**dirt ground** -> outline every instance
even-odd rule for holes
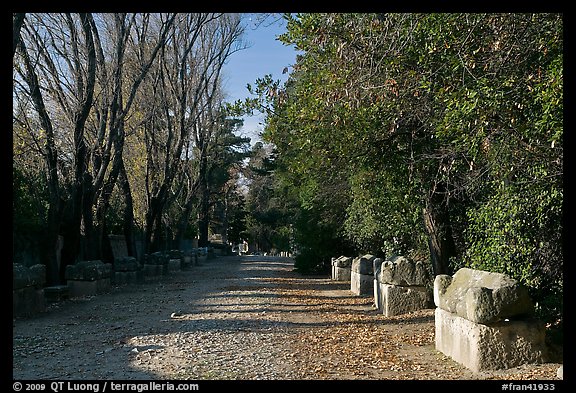
[[[293,271],[293,261],[287,258],[256,256],[218,257],[186,271],[174,272],[167,276],[147,280],[143,284],[113,287],[109,293],[91,297],[71,299],[51,305],[46,312],[32,317],[13,320],[13,379],[72,380],[328,380],[557,380],[557,370],[561,362],[529,365],[496,372],[474,373],[436,350],[434,344],[434,310],[430,309],[395,317],[386,317],[376,311],[371,298],[353,296],[347,283],[334,282],[327,277],[303,276]]]

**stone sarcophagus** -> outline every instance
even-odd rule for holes
[[[45,311],[45,305],[44,286],[46,282],[46,269],[44,265],[39,264],[28,267],[21,264],[13,264],[13,290],[12,294],[13,300],[13,316],[28,316]]]
[[[109,291],[111,286],[112,265],[98,260],[82,261],[66,266],[65,276],[69,290],[69,297],[91,296]]]
[[[403,256],[394,256],[382,262],[379,266],[375,275],[374,284],[374,293],[376,306],[385,316],[393,316],[433,307],[432,296],[432,284],[429,273],[422,261],[415,262]]]
[[[367,254],[361,257],[358,257],[353,260],[351,267],[351,292],[358,296],[365,296],[373,294],[373,282],[374,280],[373,263],[375,256]]]
[[[512,368],[520,365],[541,363],[546,360],[545,328],[544,324],[533,318],[534,305],[529,295],[527,288],[507,275],[466,268],[461,268],[453,276],[443,275],[436,276],[434,283],[435,323],[435,341],[436,349],[475,372]]]
[[[332,258],[331,264],[332,266],[332,272],[331,279],[337,281],[351,281],[351,273],[352,257],[341,256],[337,258]]]
[[[162,252],[156,252],[145,255],[144,263],[143,267],[145,277],[156,277],[165,275],[169,273],[170,256]]]
[[[135,257],[125,256],[126,257],[115,258],[114,263],[112,275],[113,283],[117,285],[128,284],[133,284],[142,282],[143,278],[143,271],[141,266],[138,262]]]

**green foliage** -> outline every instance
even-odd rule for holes
[[[227,204],[227,216],[228,224],[227,233],[228,241],[234,244],[239,244],[243,239],[243,235],[246,230],[246,221],[245,196],[240,192],[234,192],[229,194]]]
[[[205,142],[170,162],[183,166],[179,177],[166,189],[162,219],[162,236],[170,237],[186,205],[189,218],[197,215],[188,208],[200,198],[194,194],[194,179],[200,178],[200,148],[209,158],[205,169],[213,233],[227,225],[230,242],[247,239],[264,251],[293,251],[296,255],[296,268],[302,272],[325,272],[332,257],[341,255],[409,253],[432,256],[431,240],[450,235],[455,245],[450,261],[452,270],[465,266],[508,274],[527,285],[538,304],[538,312],[548,323],[562,319],[563,267],[563,23],[562,14],[470,14],[442,13],[434,14],[307,13],[285,15],[288,30],[279,39],[301,51],[285,85],[267,75],[248,86],[251,98],[215,109]],[[32,133],[27,121],[14,128],[14,234],[41,228],[46,219],[47,185],[41,169],[43,132]],[[170,148],[163,148],[169,135],[143,132],[146,107],[141,105],[129,118],[123,156],[133,194],[135,219],[142,226],[149,207],[147,187],[157,188],[172,165],[162,165]],[[265,114],[266,127],[262,136],[266,143],[248,149],[249,140],[235,135],[242,122],[236,118],[257,111]],[[105,218],[111,230],[120,231],[125,200],[116,186]],[[438,235],[424,219],[430,211],[443,220],[435,228],[450,229]],[[71,180],[68,162],[62,161],[62,169]],[[195,233],[200,226],[193,222],[187,234]],[[248,168],[241,164],[249,156]]]
[[[325,274],[329,273],[331,257],[343,255],[354,256],[354,250],[346,239],[339,235],[339,227],[322,219],[323,212],[315,209],[301,209],[298,214],[294,222],[294,241],[297,245],[296,250],[295,265],[295,269],[304,274],[314,274],[321,273]]]
[[[283,194],[286,190],[280,188],[274,173],[276,166],[272,152],[265,147],[262,143],[258,142],[253,147],[246,174],[249,182],[249,190],[246,197],[245,235],[250,243],[255,245],[259,251],[268,252],[289,251],[291,231],[289,225],[292,212],[292,201]]]
[[[561,20],[558,15],[532,15],[488,16],[479,19],[488,21],[486,27],[493,27],[488,34],[471,37],[472,51],[466,72],[470,77],[465,86],[457,90],[457,82],[452,83],[453,89],[449,92],[439,91],[441,99],[446,103],[445,117],[438,124],[438,135],[444,143],[450,143],[465,152],[471,173],[482,172],[484,181],[480,183],[471,179],[466,191],[476,199],[467,213],[467,221],[465,256],[461,264],[481,269],[506,273],[528,285],[534,298],[539,303],[538,311],[545,320],[552,321],[561,318],[563,277],[562,214],[563,195],[562,188],[563,160],[562,155],[563,109]]]
[[[209,226],[212,233],[226,234],[227,240],[237,244],[241,241],[242,234],[245,230],[245,199],[238,184],[240,180],[240,168],[244,160],[250,156],[249,144],[250,138],[240,136],[236,134],[244,122],[233,115],[237,114],[231,106],[225,106],[220,114],[219,125],[209,145],[210,155],[207,171],[207,184],[209,192],[210,218]]]
[[[37,233],[45,226],[48,205],[47,188],[45,178],[40,173],[28,173],[23,169],[13,166],[12,178],[13,192],[13,230],[14,234],[25,234],[29,232]]]
[[[514,186],[498,187],[488,200],[469,212],[469,226],[467,232],[469,243],[466,253],[466,265],[474,268],[508,274],[528,286],[535,301],[539,303],[539,313],[548,320],[562,317],[563,267],[563,216],[562,211],[563,193],[561,189],[541,185],[531,182],[524,185],[525,190],[521,191]]]
[[[424,249],[420,233],[420,216],[417,207],[418,198],[405,186],[407,179],[403,178],[399,172],[370,172],[359,172],[351,178],[352,199],[347,211],[347,218],[344,224],[344,230],[350,240],[355,242],[356,246],[363,253],[367,253],[387,255],[396,254],[405,254],[412,249]]]
[[[329,238],[341,240],[343,235],[355,245],[355,252],[425,252],[427,233],[423,232],[422,211],[429,208],[445,212],[443,225],[449,225],[456,249],[451,260],[453,270],[464,265],[508,274],[528,285],[548,321],[561,315],[562,263],[563,91],[562,14],[316,14],[286,14],[287,31],[280,39],[302,51],[283,89],[269,77],[259,80],[253,92],[259,97],[253,101],[268,114],[264,137],[277,148],[277,177],[294,189],[291,194],[299,206],[293,222],[296,243],[300,247],[299,266],[315,267],[337,254]]]

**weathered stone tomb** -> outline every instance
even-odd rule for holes
[[[352,257],[341,256],[337,258],[332,258],[331,262],[332,268],[332,280],[339,281],[351,281],[351,273]]]
[[[142,267],[135,256],[129,256],[125,237],[120,235],[108,235],[111,248],[114,259],[112,275],[111,274],[112,283],[117,285],[128,284],[133,284],[141,282],[143,279],[143,274]]]
[[[533,318],[534,305],[529,295],[527,288],[507,275],[466,268],[462,268],[453,275],[437,275],[434,282],[435,324],[435,341],[436,349],[475,372],[512,368],[524,364],[544,363],[547,355],[545,340],[545,327],[543,323]]]
[[[162,252],[156,252],[145,255],[144,263],[143,268],[145,277],[153,277],[162,276],[168,274],[169,270],[169,265],[170,259],[169,255]]]
[[[111,287],[112,266],[108,263],[104,263],[99,260],[94,260],[90,261],[81,261],[66,267],[65,275],[70,297],[91,296],[109,291]]]
[[[433,308],[432,283],[429,273],[422,261],[414,261],[403,256],[394,256],[381,263],[377,269],[374,280],[374,293],[376,306],[384,315],[389,316],[399,315],[427,308]]]
[[[367,254],[363,256],[355,258],[354,259],[351,266],[351,292],[358,296],[368,296],[373,294],[373,282],[374,280],[373,263],[375,256]]]
[[[114,262],[113,271],[112,275],[113,283],[117,285],[126,284],[133,284],[141,282],[143,279],[143,274],[142,267],[134,257],[126,256],[125,257],[115,258]]]
[[[29,316],[40,312],[45,311],[45,307],[44,286],[46,282],[46,270],[44,265],[38,264],[28,267],[21,264],[13,264],[13,316],[17,317],[22,316]]]

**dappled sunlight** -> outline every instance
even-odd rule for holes
[[[215,379],[563,379],[563,91],[563,13],[51,13],[13,13],[13,109],[12,376],[14,380]]]
[[[264,374],[270,375],[268,369],[273,368],[274,364],[282,362],[288,355],[277,343],[280,337],[272,332],[270,327],[263,326],[259,329],[238,328],[234,331],[221,329],[178,331],[165,334],[154,334],[132,337],[127,344],[135,349],[130,350],[130,366],[140,371],[156,375],[158,379],[265,379]],[[258,351],[263,345],[267,347],[267,352]]]
[[[15,349],[15,372],[25,376],[35,367],[43,370],[42,376],[106,378],[199,380],[316,379],[479,379],[457,363],[434,350],[434,308],[390,317],[385,316],[375,308],[373,298],[353,295],[348,284],[324,278],[304,277],[293,271],[286,271],[280,262],[276,270],[242,270],[245,259],[221,258],[189,272],[181,272],[126,292],[97,296],[88,301],[67,303],[57,320],[41,328],[43,319],[39,318],[27,323],[18,323],[13,342]],[[57,363],[49,365],[44,362],[49,354],[58,354],[60,359],[70,359],[65,367]],[[544,365],[534,371],[542,376],[554,371],[553,365]],[[33,352],[40,344],[50,352]],[[65,338],[66,345],[61,347],[57,338]],[[248,266],[257,267],[260,262]]]
[[[255,262],[242,262],[239,270],[248,271],[291,271],[293,268],[293,264],[284,262],[259,261]]]

